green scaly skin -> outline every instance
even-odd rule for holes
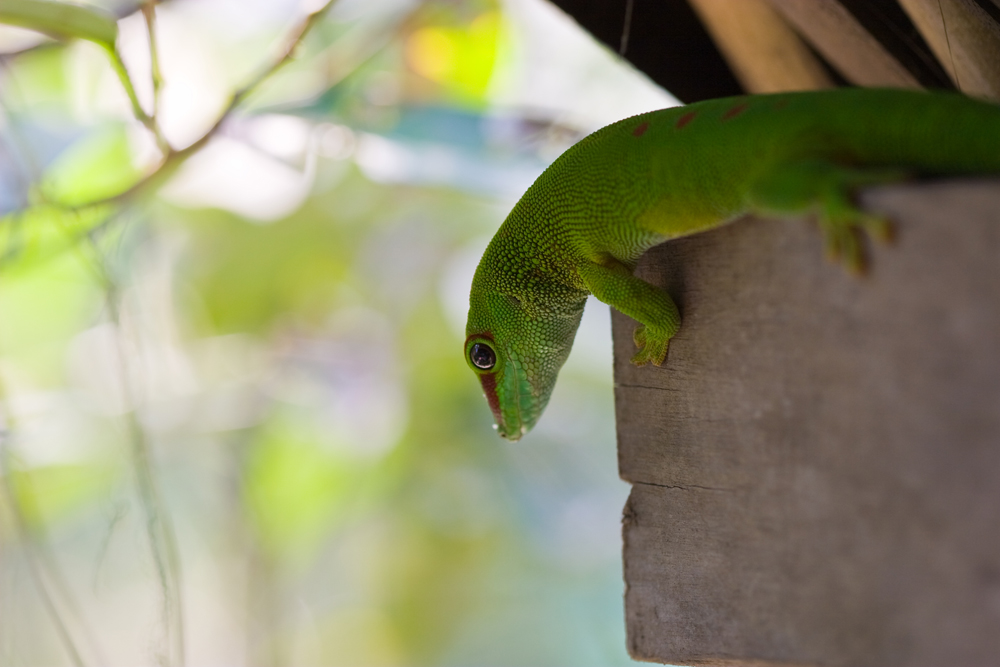
[[[814,213],[823,232],[828,253],[858,272],[863,266],[861,232],[887,239],[888,222],[856,208],[851,197],[859,187],[899,181],[911,176],[1000,172],[1000,108],[955,94],[873,89],[843,89],[719,99],[635,116],[603,128],[566,151],[533,184],[511,212],[484,253],[473,280],[465,350],[466,361],[480,378],[501,436],[515,441],[535,425],[550,397],[558,372],[568,356],[588,293],[638,321],[634,364],[663,364],[670,339],[681,325],[677,308],[667,293],[631,275],[638,259],[647,249],[662,242],[717,227],[749,213],[788,217]]]

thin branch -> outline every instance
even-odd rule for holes
[[[112,66],[129,98],[134,116],[155,135],[164,155],[155,170],[123,193],[80,206],[60,208],[75,210],[123,202],[172,173],[185,160],[203,147],[220,128],[231,113],[251,95],[259,85],[289,61],[302,40],[333,4],[335,0],[328,0],[323,6],[307,15],[288,35],[274,57],[244,86],[235,92],[217,120],[202,137],[185,149],[175,150],[163,139],[156,118],[161,81],[155,37],[153,1],[147,0],[139,9],[143,12],[149,34],[154,96],[153,113],[147,113],[142,107],[120,53],[116,48],[107,48]],[[163,611],[168,629],[174,627],[171,656],[184,664],[184,628],[182,612],[180,561],[175,534],[156,482],[146,436],[134,410],[127,415],[134,467],[140,499],[146,515],[147,531],[163,594]],[[83,664],[38,569],[39,560],[32,560],[31,565],[43,596],[75,665]],[[117,289],[110,273],[105,273],[107,302],[112,322],[120,328],[120,315]],[[124,351],[119,349],[119,365],[123,383],[128,392],[128,366]],[[6,444],[0,438],[0,465],[5,464]],[[7,493],[14,499],[13,490],[8,486]],[[8,474],[4,479],[9,484],[10,478]]]
[[[155,4],[154,0],[148,0],[142,7],[142,11],[147,29],[151,67],[151,75],[153,91],[153,107],[151,115],[154,119],[157,117],[159,105],[159,96],[162,84],[162,77],[159,62],[157,39],[155,25]]]
[[[132,444],[133,462],[142,503],[146,514],[148,534],[164,597],[164,614],[168,625],[176,627],[176,655],[182,665],[184,660],[184,640],[181,589],[180,559],[175,535],[155,479],[145,434],[133,409],[127,416]],[[155,171],[125,192],[109,199],[88,204],[88,208],[96,204],[125,200],[171,172],[187,158],[202,148],[219,129],[232,111],[238,106],[264,81],[291,59],[295,50],[309,30],[319,21],[335,0],[329,0],[322,7],[308,15],[287,37],[284,44],[270,64],[262,68],[252,80],[236,92],[211,128],[197,141],[182,150],[168,149],[161,164]],[[136,117],[151,129],[156,125],[140,106],[119,55],[116,50],[111,56],[132,103]],[[120,330],[120,316],[116,286],[110,273],[105,273],[107,303],[112,321]],[[123,350],[119,349],[119,365],[123,386],[129,391],[127,362]],[[144,6],[144,15],[150,16]]]
[[[127,94],[132,107],[133,115],[146,126],[150,126],[151,118],[142,107],[137,95],[129,74],[119,51],[118,48],[110,45],[104,45],[114,70]]]
[[[196,142],[182,150],[176,152],[172,154],[180,159],[186,158],[204,146],[214,133],[218,131],[230,114],[255,91],[258,86],[276,72],[290,60],[302,40],[309,31],[333,5],[336,0],[328,0],[322,7],[310,14],[297,26],[290,33],[286,38],[284,46],[280,49],[271,63],[261,68],[255,77],[248,83],[234,93],[228,104],[212,127]]]
[[[180,558],[175,531],[156,479],[148,438],[138,418],[134,399],[136,395],[131,378],[129,361],[120,335],[114,348],[116,353],[116,370],[125,396],[130,399],[131,407],[124,416],[131,451],[132,465],[140,503],[146,522],[146,532],[162,598],[161,612],[165,629],[166,654],[159,656],[162,664],[185,664],[185,632],[183,610],[183,590]],[[105,229],[124,216],[112,212],[94,228],[89,229],[77,236],[74,246],[79,250],[82,262],[92,270],[96,279],[104,288],[107,311],[111,322],[118,332],[122,332],[119,288],[99,244],[99,230]],[[87,245],[76,243],[81,240],[88,241]]]
[[[620,57],[624,57],[627,51],[632,21],[633,5],[633,0],[626,0],[624,23],[620,41],[619,54]]]
[[[180,150],[172,149],[166,153],[160,163],[153,171],[123,192],[106,198],[66,208],[77,210],[99,205],[121,203],[128,200],[172,174],[181,163],[206,145],[211,138],[221,127],[235,108],[247,99],[259,85],[277,71],[291,59],[296,48],[309,31],[333,5],[336,0],[328,0],[322,7],[309,14],[289,33],[284,45],[269,64],[265,65],[246,85],[236,91],[216,121],[200,138],[190,145]],[[140,106],[138,111],[145,115]],[[126,88],[131,86],[130,80]]]
[[[168,654],[166,664],[181,664],[185,664],[185,636],[183,612],[182,579],[179,550],[174,529],[153,470],[148,440],[136,412],[134,403],[125,415],[131,444],[133,466],[141,505],[145,514],[147,534],[162,593],[162,613],[167,632]],[[122,331],[119,304],[120,297],[115,279],[103,264],[100,250],[91,239],[104,279],[106,303],[111,321],[118,332]],[[129,364],[120,337],[116,346],[119,378],[126,396],[133,399],[136,395],[129,377]]]
[[[147,113],[143,108],[139,100],[132,81],[117,46],[106,45],[105,49],[108,54],[112,67],[119,79],[129,99],[134,117],[154,136],[157,144],[164,156],[170,153],[170,148],[154,116]]]
[[[172,149],[164,135],[158,121],[160,94],[163,81],[160,68],[155,23],[155,0],[147,0],[142,6],[141,10],[146,24],[150,58],[151,77],[153,93],[152,109],[150,115],[151,122],[158,147],[164,155],[170,153]]]
[[[124,6],[118,11],[113,11],[117,20],[119,21],[133,15],[142,10],[144,5],[151,0],[149,0],[141,0],[130,5]],[[169,0],[152,0],[156,4],[164,4]]]

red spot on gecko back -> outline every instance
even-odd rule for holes
[[[644,122],[639,125],[633,130],[633,135],[637,137],[641,137],[649,128],[649,122]]]
[[[774,110],[780,110],[785,108],[788,104],[789,103],[787,99],[777,101],[774,105]]]
[[[740,103],[726,111],[722,116],[722,120],[728,120],[733,118],[741,114],[746,110],[748,105],[745,103]]]
[[[678,119],[675,125],[676,129],[681,129],[693,120],[696,116],[697,112],[692,111],[684,114]]]

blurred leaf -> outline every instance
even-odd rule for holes
[[[357,224],[344,224],[350,208],[364,198],[387,200],[385,191],[353,174],[337,193],[350,188],[351,199],[331,197],[329,203],[310,199],[304,207],[289,218],[267,225],[254,225],[214,210],[185,213],[185,223],[198,240],[185,262],[217,333],[249,332],[261,334],[269,331],[276,321],[292,317],[301,323],[319,324],[327,319],[349,272],[359,241],[367,230]]]
[[[7,277],[17,273],[32,271],[40,265],[57,257],[63,252],[77,247],[85,235],[93,232],[113,218],[116,210],[110,205],[90,207],[78,210],[66,209],[46,204],[40,204],[21,211],[14,212],[0,218],[0,270]]]
[[[49,465],[25,470],[12,471],[10,478],[11,485],[24,519],[33,527],[41,527],[75,513],[87,505],[103,498],[109,485],[114,479],[114,469],[106,466],[92,465]]]
[[[372,667],[412,664],[412,659],[401,644],[397,631],[389,618],[375,610],[362,607],[339,611],[325,618],[317,619],[317,636],[321,638],[323,651],[317,652],[317,656],[311,659],[314,664],[364,665]]]
[[[16,123],[12,129],[22,133],[36,151],[41,140],[37,138],[39,125],[52,116],[51,111],[66,104],[69,85],[69,70],[67,66],[66,49],[61,47],[30,50],[9,61],[9,82],[4,91],[4,102],[11,106],[12,116],[16,112],[20,117],[11,119]],[[56,128],[61,131],[71,130],[63,120]],[[49,122],[47,130],[54,124]],[[48,113],[39,113],[43,110]]]
[[[117,23],[113,16],[96,8],[48,0],[1,0],[0,5],[0,22],[37,31],[59,39],[81,38],[111,47],[115,44],[117,36]]]
[[[501,26],[500,12],[490,11],[480,15],[469,26],[453,27],[431,26],[416,30],[409,38],[406,45],[407,60],[411,68],[420,75],[442,85],[459,98],[477,102],[483,101],[494,68]]]
[[[29,261],[33,253],[28,253],[15,264],[6,266],[0,278],[0,347],[9,371],[16,372],[36,390],[44,388],[62,388],[66,380],[66,346],[81,329],[91,326],[104,301],[104,295],[94,276],[79,254],[66,252],[55,253],[55,244],[47,250],[49,260],[40,271],[38,262]]]
[[[356,486],[358,474],[353,467],[340,460],[309,434],[303,433],[301,427],[279,418],[270,425],[252,451],[245,472],[244,497],[264,549],[273,555],[297,552],[301,554],[312,551],[333,527],[333,517],[341,507],[345,494]]]
[[[112,125],[93,132],[74,143],[59,155],[44,176],[41,188],[46,198],[66,206],[78,206],[122,193],[139,180],[140,172],[133,164],[131,149],[124,125]]]

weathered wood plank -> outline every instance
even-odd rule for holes
[[[684,323],[662,368],[630,366],[632,321],[614,315],[616,397],[621,475],[634,486],[624,519],[627,624],[630,650],[636,658],[681,664],[757,661],[830,665],[1000,664],[1000,182],[983,181],[924,184],[869,192],[864,201],[898,220],[898,241],[891,247],[875,249],[871,275],[859,280],[823,260],[820,237],[813,225],[754,219],[653,249],[641,262],[638,275],[669,290],[681,304]]]
[[[885,45],[875,38],[839,0],[769,0],[772,6],[810,42],[816,50],[850,82],[859,86],[920,88],[919,80],[910,72],[887,50]]]
[[[688,0],[744,89],[749,93],[770,93],[797,90],[814,90],[834,87],[834,83],[821,62],[788,24],[766,0],[745,0],[735,3],[730,0]]]
[[[1000,7],[995,3],[982,4],[972,0],[898,0],[900,4],[917,27],[959,90],[966,94],[996,101],[1000,99],[1000,25],[994,17],[1000,16]]]

